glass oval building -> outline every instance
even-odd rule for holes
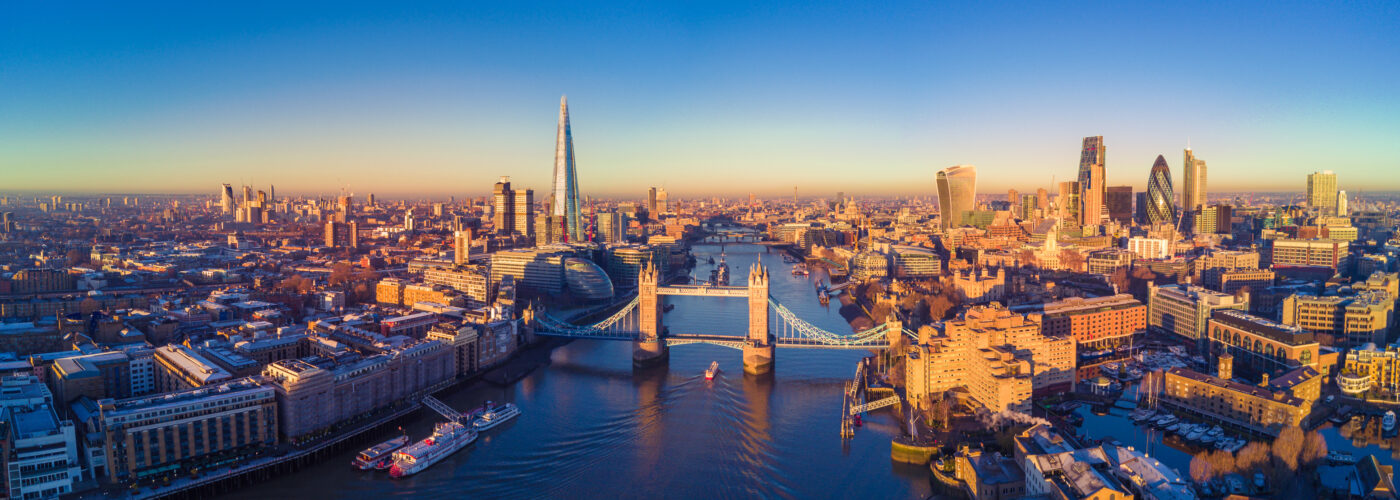
[[[563,264],[566,283],[568,288],[577,298],[589,301],[611,299],[614,295],[613,284],[603,269],[593,262],[585,259],[571,257],[566,259]]]
[[[1152,166],[1147,188],[1147,205],[1146,212],[1149,223],[1154,225],[1163,223],[1170,224],[1175,223],[1174,196],[1172,186],[1170,170],[1163,156],[1159,155]]]

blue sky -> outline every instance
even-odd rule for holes
[[[1109,184],[1143,187],[1154,157],[1164,153],[1179,183],[1182,149],[1188,141],[1209,166],[1211,190],[1301,190],[1306,172],[1334,169],[1344,190],[1400,190],[1400,5],[1395,3],[1024,3],[759,4],[747,2],[532,3],[242,3],[221,6],[143,3],[7,2],[0,9],[0,189],[212,192],[219,182],[274,184],[283,192],[375,191],[384,195],[481,195],[500,174],[547,193],[558,99],[569,94],[581,189],[597,196],[640,194],[650,184],[684,196],[792,193],[933,194],[933,171],[953,164],[977,164],[981,191],[1034,190],[1074,176],[1082,136],[1106,136]]]

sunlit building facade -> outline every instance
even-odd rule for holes
[[[936,175],[941,223],[941,228],[945,230],[959,226],[963,213],[975,209],[976,179],[976,167],[972,165],[958,165],[938,171]]]

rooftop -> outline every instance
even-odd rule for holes
[[[1285,325],[1235,309],[1214,310],[1211,319],[1222,324],[1294,346],[1306,344],[1316,343],[1313,333],[1298,327]]]

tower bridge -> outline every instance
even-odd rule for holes
[[[886,349],[901,335],[916,337],[915,333],[904,329],[901,322],[893,318],[880,325],[855,333],[837,334],[809,324],[769,295],[769,272],[761,264],[750,267],[747,286],[660,285],[656,268],[647,264],[639,274],[637,296],[610,316],[594,323],[580,325],[554,317],[544,310],[534,316],[536,335],[633,342],[633,364],[641,366],[663,363],[669,358],[669,347],[704,343],[742,350],[745,372],[766,373],[773,369],[776,348],[849,349]],[[720,299],[745,298],[748,303],[748,327],[746,332],[691,332],[671,333],[662,322],[661,295],[712,297]]]

